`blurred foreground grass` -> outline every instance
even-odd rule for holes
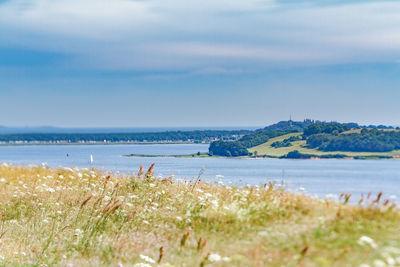
[[[14,167],[2,165],[0,169],[0,265],[10,266],[105,266],[256,266],[400,266],[400,212],[394,205],[375,196],[364,200],[362,204],[352,205],[310,198],[302,195],[296,195],[268,185],[249,188],[213,185],[208,183],[176,181],[172,178],[158,179],[153,176],[152,167],[147,171],[130,176],[122,175],[112,176],[92,170],[66,169],[52,169],[45,167]]]

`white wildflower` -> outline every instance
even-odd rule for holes
[[[182,217],[178,216],[177,215],[176,220],[181,221],[183,220]]]
[[[58,210],[57,213],[57,214],[62,215],[62,211]]]
[[[218,208],[219,207],[219,203],[218,200],[214,199],[215,200],[211,200],[210,202],[213,206],[214,208]]]
[[[212,194],[208,193],[205,193],[204,196],[207,197],[212,197]]]
[[[211,262],[217,262],[222,260],[222,257],[220,255],[216,254],[211,254],[208,256],[208,260]]]
[[[146,263],[137,263],[132,266],[134,267],[152,267],[152,266]]]
[[[377,248],[377,246],[374,240],[371,238],[367,236],[363,236],[358,240],[358,244],[362,246],[367,246],[367,245],[375,249]]]
[[[154,262],[156,261],[151,258],[145,255],[141,255],[143,254],[139,255],[140,258],[145,261],[149,263],[156,263]]]
[[[396,265],[396,262],[394,258],[390,257],[386,257],[385,259],[388,264],[391,265]]]
[[[75,235],[79,236],[82,235],[83,232],[84,231],[78,228],[76,229],[75,230]]]
[[[43,219],[43,223],[48,223],[50,222],[46,219]]]
[[[381,260],[376,260],[373,262],[373,266],[376,267],[385,267],[387,266],[385,262]]]
[[[225,262],[229,262],[232,260],[228,257],[224,257],[221,259]]]
[[[155,186],[155,184],[151,183],[149,184],[150,188],[156,187]]]
[[[0,182],[2,183],[6,183],[8,181],[4,178],[0,178]]]
[[[55,191],[56,190],[50,187],[47,187],[46,190],[51,193],[54,193]]]
[[[370,265],[366,264],[362,264],[358,267],[370,267]]]
[[[105,197],[104,195],[104,200],[107,201],[111,200],[111,197],[110,197],[106,195]]]
[[[262,231],[258,233],[258,235],[263,236],[267,236],[268,234],[268,232],[266,231]]]

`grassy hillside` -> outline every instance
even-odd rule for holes
[[[141,266],[226,266],[354,266],[390,263],[400,264],[400,238],[399,211],[389,202],[373,197],[360,206],[314,199],[276,189],[272,186],[245,188],[212,185],[204,182],[188,183],[175,181],[171,178],[154,179],[151,168],[146,174],[141,171],[135,176],[112,176],[92,170],[7,167],[3,165],[0,169],[0,265],[13,266]]]
[[[311,149],[306,147],[306,141],[304,140],[292,142],[292,146],[286,147],[275,148],[270,145],[277,141],[282,141],[292,136],[299,136],[303,133],[292,133],[289,134],[270,139],[269,141],[265,143],[258,146],[253,147],[247,150],[253,153],[256,151],[258,156],[262,156],[264,155],[272,157],[279,157],[287,155],[291,151],[297,150],[301,153],[305,154],[320,155],[330,155],[341,154],[346,155],[350,157],[363,157],[386,156],[390,156],[396,158],[400,158],[400,150],[393,151],[389,152],[342,152],[344,151],[326,152],[320,151],[316,149]],[[352,130],[342,134],[358,133],[362,130]]]

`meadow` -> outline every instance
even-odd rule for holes
[[[339,151],[327,152],[321,151],[317,149],[307,148],[305,140],[291,142],[292,145],[287,147],[281,147],[277,148],[270,146],[275,142],[284,140],[293,136],[301,136],[303,133],[291,133],[285,135],[272,138],[267,142],[257,146],[247,149],[252,153],[256,152],[258,156],[277,157],[281,157],[286,155],[290,152],[296,150],[303,154],[307,154],[319,156],[328,155],[345,155],[350,158],[355,157],[367,158],[382,157],[387,157],[400,158],[400,150],[396,150],[388,152],[357,152]],[[353,130],[343,133],[346,134],[360,132],[360,130]]]
[[[0,168],[0,265],[10,266],[208,266],[400,266],[400,210],[388,200],[382,199],[382,193],[376,196],[366,195],[360,200],[352,199],[351,195],[343,194],[339,203],[288,192],[278,184],[268,184],[251,187],[237,187],[224,185],[221,181],[213,184],[201,181],[201,177],[192,181],[185,181],[171,177],[155,177],[153,173],[154,164],[145,170],[141,168],[131,175],[118,175],[101,172],[94,169],[54,169],[44,166],[13,167],[3,164]]]

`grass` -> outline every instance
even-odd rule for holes
[[[311,198],[290,193],[271,185],[241,188],[222,185],[218,186],[200,181],[185,182],[168,177],[163,179],[154,177],[152,167],[145,173],[142,167],[137,174],[117,176],[86,169],[52,169],[45,167],[13,167],[2,165],[0,169],[0,265],[9,266],[202,266],[210,265],[217,266],[356,266],[363,264],[375,265],[386,263],[400,264],[400,213],[392,204],[377,197],[367,199],[360,205],[352,205]]]
[[[361,157],[372,158],[382,156],[387,156],[395,158],[400,158],[400,150],[397,150],[389,152],[350,152],[340,151],[326,152],[320,151],[316,149],[306,148],[306,141],[304,140],[292,142],[292,146],[287,147],[275,148],[270,145],[277,141],[282,141],[292,136],[299,136],[303,133],[292,133],[289,134],[270,139],[269,141],[265,143],[255,147],[253,147],[248,150],[253,153],[256,151],[258,156],[279,157],[287,155],[291,151],[297,150],[301,153],[306,154],[319,155],[317,156],[328,155],[335,155],[339,154],[348,156],[349,157]],[[350,131],[346,133],[351,133]]]

